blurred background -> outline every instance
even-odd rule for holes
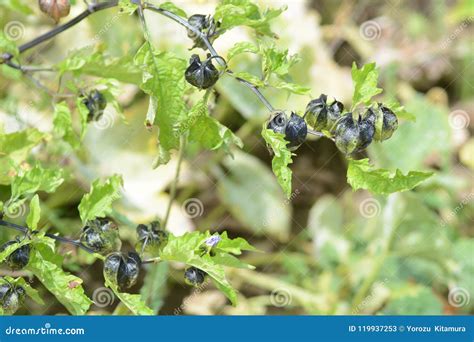
[[[233,308],[211,283],[195,290],[184,284],[182,265],[152,264],[132,292],[141,292],[149,305],[159,314],[199,315],[228,314],[465,314],[474,313],[474,137],[473,1],[403,0],[367,1],[257,1],[264,7],[289,7],[272,25],[279,38],[278,47],[299,55],[302,60],[289,71],[296,83],[312,88],[312,99],[323,93],[350,105],[353,88],[349,67],[375,61],[381,72],[380,86],[385,90],[380,99],[396,96],[416,118],[416,122],[401,122],[398,131],[386,142],[372,144],[366,154],[378,168],[435,171],[436,175],[413,191],[379,197],[363,191],[354,192],[346,182],[347,161],[330,140],[310,138],[297,152],[293,165],[293,195],[287,201],[271,171],[271,157],[260,134],[261,125],[268,117],[268,112],[248,89],[226,76],[219,81],[211,114],[245,141],[243,150],[234,152],[234,159],[188,146],[168,227],[175,235],[194,230],[228,231],[231,237],[243,236],[263,252],[242,255],[256,270],[229,270],[228,279],[239,291],[239,305]],[[82,150],[62,161],[70,177],[56,193],[42,197],[42,223],[67,236],[77,237],[81,227],[77,206],[93,179],[118,173],[124,176],[124,196],[115,206],[113,217],[121,226],[121,236],[131,249],[135,241],[135,225],[164,217],[177,159],[156,169],[151,169],[156,153],[156,134],[143,127],[149,99],[133,84],[119,84],[118,100],[124,108],[125,121],[109,106],[102,120],[91,125]],[[114,8],[94,15],[50,41],[22,55],[24,64],[51,65],[62,61],[71,49],[100,45],[108,55],[120,57],[134,54],[144,41],[137,17],[121,15]],[[52,97],[36,82],[2,65],[0,77],[0,126],[7,133],[33,126],[47,132],[52,130]],[[60,246],[67,256],[63,268],[83,278],[85,291],[96,302],[90,314],[127,313],[103,287],[102,262],[66,246]],[[54,27],[54,23],[29,2],[1,0],[0,24],[16,44],[21,44]],[[191,43],[184,30],[165,18],[146,13],[155,46],[189,59]],[[304,111],[310,96],[289,95],[283,91],[267,90],[263,92],[277,108]],[[40,290],[50,307],[42,307],[28,300],[20,314],[58,314],[67,312],[36,280],[32,285]],[[255,39],[251,31],[238,28],[217,39],[215,47],[223,56],[235,43]],[[258,58],[244,53],[231,61],[230,68],[260,75]],[[188,13],[213,14],[216,1],[174,1]],[[55,162],[55,146],[47,145],[37,149],[35,157],[46,164]],[[58,77],[44,72],[33,76],[50,89],[57,89]],[[84,10],[84,3],[77,0],[65,21]],[[9,198],[9,186],[0,185],[0,201]],[[15,235],[2,229],[0,236],[2,242]],[[81,81],[88,85],[95,78],[83,76]],[[21,212],[12,220],[24,223]],[[63,85],[72,80],[71,76],[64,75]],[[13,273],[3,266],[1,275]]]

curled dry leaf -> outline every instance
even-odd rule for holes
[[[68,15],[70,11],[70,0],[39,0],[39,6],[42,12],[46,13],[49,16],[57,23],[59,19]]]

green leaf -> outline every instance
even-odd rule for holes
[[[185,121],[181,125],[180,130],[184,131],[184,130],[189,129],[189,141],[197,143],[206,149],[213,150],[221,148],[228,153],[230,153],[230,146],[235,145],[242,148],[243,144],[241,140],[230,130],[213,117],[209,116],[206,97],[194,105]]]
[[[202,247],[205,246],[205,242],[210,236],[209,232],[204,233],[195,231],[178,237],[170,235],[168,242],[160,254],[162,260],[182,262],[188,265],[196,267],[207,273],[212,279],[218,288],[229,298],[234,306],[237,298],[236,292],[227,280],[225,276],[224,266],[233,266],[251,268],[250,264],[247,266],[239,261],[237,262],[228,254],[222,250],[215,249],[218,253],[220,250],[219,256],[215,258],[204,252]],[[224,248],[232,249],[236,254],[240,253],[240,246],[250,250],[251,246],[245,243],[243,239],[235,241],[229,239],[226,233],[221,235],[221,240],[217,245],[223,244]]]
[[[166,10],[184,18],[188,18],[188,17],[185,11],[174,4],[175,3],[170,2],[166,2],[159,5],[160,8]]]
[[[66,103],[62,102],[55,105],[54,117],[53,119],[54,131],[56,135],[60,138],[64,139],[72,148],[77,149],[80,147],[80,137],[76,133],[73,128],[72,115]]]
[[[374,169],[369,163],[369,159],[365,159],[357,160],[350,160],[347,175],[348,182],[354,190],[365,189],[377,194],[389,194],[395,192],[406,191],[412,189],[433,175],[433,172],[410,171],[405,175],[398,169],[394,172],[384,169]]]
[[[20,171],[20,173],[14,177],[11,186],[12,197],[11,198],[13,202],[22,196],[35,193],[39,191],[42,191],[50,193],[55,191],[63,182],[63,170],[47,169],[43,169],[40,165],[37,165],[33,168],[26,171]]]
[[[271,86],[278,89],[287,90],[294,94],[305,95],[310,93],[311,89],[311,88],[301,86],[297,84],[283,81],[281,80],[276,81],[278,82],[271,82]]]
[[[221,22],[220,30],[229,30],[237,26],[247,26],[255,29],[257,33],[269,36],[275,36],[270,28],[270,21],[279,16],[282,12],[286,10],[286,7],[282,7],[278,9],[273,9],[269,8],[263,11],[262,12],[256,4],[249,0],[224,0],[219,2],[216,8],[214,19]]]
[[[77,76],[84,74],[90,75],[98,77],[115,79],[121,82],[139,85],[141,82],[141,71],[133,62],[133,57],[129,55],[124,56],[120,58],[108,56],[101,46],[91,53],[90,47],[87,47],[70,52],[67,58],[56,65],[57,68],[60,74],[67,72],[71,72]]]
[[[282,188],[287,198],[290,198],[292,191],[291,180],[292,182],[292,172],[288,165],[292,163],[292,154],[286,146],[288,143],[284,138],[283,134],[276,133],[270,129],[266,129],[266,127],[264,124],[262,131],[262,135],[266,142],[270,147],[274,154],[272,161],[272,169],[277,178],[278,182]]]
[[[195,251],[200,249],[199,248],[203,245],[205,241],[209,236],[203,233],[195,231],[196,232],[187,233],[181,236],[177,237],[171,234],[168,240],[167,244],[163,249],[160,256],[163,260],[174,260],[184,262],[189,259],[190,259],[195,255]]]
[[[7,277],[9,281],[21,286],[25,289],[26,294],[39,305],[45,305],[44,301],[43,300],[40,296],[38,291],[30,286],[30,284],[26,282],[24,278],[17,278],[13,280],[13,278],[9,277]]]
[[[255,267],[246,263],[241,261],[233,255],[224,253],[216,252],[216,254],[215,255],[211,257],[213,262],[220,265],[229,267],[247,269],[255,269]]]
[[[30,256],[30,261],[26,269],[31,271],[42,283],[57,299],[62,304],[63,304],[70,313],[76,315],[84,315],[88,310],[92,302],[85,294],[81,285],[83,280],[62,270],[61,266],[63,258],[59,255],[51,248],[50,244],[55,242],[48,242],[49,238],[43,237],[45,243],[37,243],[32,250]]]
[[[367,104],[371,101],[372,97],[382,92],[382,89],[378,88],[377,87],[379,72],[376,67],[375,63],[370,63],[365,65],[360,69],[358,69],[355,61],[352,66],[352,78],[354,85],[354,91],[352,101],[352,109],[356,108],[360,104]]]
[[[231,302],[234,307],[237,303],[237,294],[235,290],[225,277],[224,267],[215,263],[213,259],[209,255],[205,255],[202,257],[195,257],[190,259],[186,262],[187,264],[198,268],[202,270],[208,274],[211,278],[216,286]]]
[[[173,149],[178,149],[180,137],[178,123],[186,116],[186,106],[184,100],[185,83],[184,75],[187,65],[186,61],[178,58],[171,53],[166,52],[162,53],[151,53],[149,46],[146,42],[139,50],[134,59],[136,64],[141,68],[143,73],[141,87],[144,92],[155,98],[155,102],[151,102],[156,107],[156,111],[153,124],[159,127],[159,134],[160,154],[157,160],[164,161],[169,160],[169,152]]]
[[[6,134],[2,134],[0,131],[0,184],[9,185],[17,172],[18,166],[24,161],[25,161],[31,149],[45,139],[47,135],[35,129],[28,129],[23,131]]]
[[[136,294],[132,294],[121,292],[118,290],[117,286],[108,280],[106,280],[105,283],[106,286],[112,289],[115,294],[120,300],[133,314],[138,315],[154,315],[154,311],[146,305],[142,299],[141,295]]]
[[[99,217],[105,217],[112,209],[112,203],[116,200],[120,198],[120,191],[124,181],[120,175],[113,175],[104,182],[101,182],[99,178],[93,182],[89,193],[83,196],[78,208],[82,222],[84,223],[89,220]]]
[[[138,8],[138,6],[134,1],[128,0],[119,0],[119,9],[120,11],[130,15],[134,13]]]
[[[413,114],[405,110],[405,107],[401,105],[398,101],[394,100],[391,100],[385,103],[384,102],[384,106],[388,108],[394,112],[399,119],[404,119],[406,120],[415,122],[417,117]]]
[[[266,79],[268,79],[271,74],[274,74],[278,76],[283,77],[287,76],[291,67],[292,67],[301,60],[297,55],[288,55],[288,50],[278,50],[273,43],[273,45],[266,46],[263,44],[261,44],[262,64],[262,69]]]
[[[83,98],[79,97],[78,97],[76,101],[76,107],[77,107],[80,118],[80,122],[81,128],[80,138],[81,140],[84,138],[87,131],[88,126],[88,122],[89,110],[85,104],[83,102]]]
[[[256,248],[250,245],[245,239],[241,238],[230,239],[226,231],[220,234],[221,240],[216,246],[216,250],[219,250],[223,252],[230,253],[237,255],[240,255],[244,251],[256,251]]]
[[[227,60],[228,62],[236,56],[240,54],[249,52],[255,54],[259,52],[260,50],[258,46],[250,42],[240,42],[235,44],[232,48],[230,48],[227,54]]]
[[[30,202],[29,211],[26,221],[28,228],[32,230],[36,230],[40,219],[41,211],[40,207],[39,196],[35,195]]]

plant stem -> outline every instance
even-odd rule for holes
[[[163,15],[176,22],[182,26],[196,34],[204,43],[210,52],[213,57],[219,57],[217,52],[212,45],[206,35],[199,30],[193,26],[186,20],[175,14],[166,10],[149,3],[144,3],[144,8]],[[223,63],[221,60],[217,59],[218,63],[222,65]]]
[[[96,253],[95,252],[81,243],[80,241],[70,239],[49,233],[47,233],[44,235],[55,240],[59,242],[64,243],[70,244],[78,247],[92,254]],[[16,230],[26,234],[31,231],[26,227],[22,226],[9,222],[2,220],[0,220],[0,226],[2,226]],[[35,232],[30,232],[33,233]]]
[[[170,192],[170,196],[165,216],[163,220],[163,229],[167,229],[166,228],[169,218],[171,210],[172,204],[176,196],[177,186],[179,178],[181,167],[184,157],[184,153],[186,142],[186,136],[182,135],[180,139],[180,143],[178,155],[178,159],[176,169],[175,175],[172,183],[171,184]]]
[[[24,44],[19,47],[19,52],[21,53],[38,45],[45,41],[46,41],[65,31],[71,27],[77,24],[87,17],[92,14],[108,8],[114,7],[118,5],[118,0],[114,0],[107,2],[90,4],[88,8],[77,16],[72,19],[68,22],[62,25],[57,27],[50,31],[36,38],[31,41]]]
[[[94,254],[95,252],[91,249],[82,244],[80,241],[76,240],[74,240],[63,237],[49,233],[47,233],[44,235],[55,240],[59,242],[73,245],[82,249],[89,253]]]
[[[160,257],[156,257],[154,258],[153,258],[145,260],[142,261],[142,264],[147,264],[158,263],[162,261]]]
[[[0,226],[2,226],[16,230],[20,232],[26,233],[28,230],[27,228],[19,225],[2,220],[0,220]]]

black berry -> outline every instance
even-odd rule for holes
[[[208,15],[194,14],[188,18],[188,23],[196,29],[205,35],[211,43],[215,40],[216,36],[216,30],[220,23],[216,23],[212,17]],[[188,29],[187,32],[188,37],[194,41],[194,47],[198,47],[206,50],[207,48],[206,44],[202,40],[193,30]]]
[[[80,238],[81,243],[95,252],[100,254],[105,255],[111,252],[119,250],[121,246],[118,227],[114,222],[106,218],[99,218],[87,222],[82,231]]]
[[[14,251],[7,257],[6,262],[9,267],[13,270],[19,270],[23,268],[28,264],[30,256],[30,245],[23,245]],[[17,241],[13,240],[7,242],[0,247],[0,251],[4,251],[8,246],[19,243]]]
[[[100,119],[106,107],[107,103],[106,99],[102,93],[95,89],[94,88],[81,102],[87,107],[88,111],[88,121],[96,121]]]
[[[119,290],[123,291],[133,286],[137,282],[141,264],[141,260],[138,254],[134,252],[130,252],[126,254],[119,252],[115,252],[108,255],[107,256],[104,262],[104,277],[109,281],[117,285]]]
[[[342,103],[336,100],[329,104],[327,102],[327,95],[321,93],[320,97],[309,102],[306,108],[305,113],[305,117],[308,123],[315,129],[319,131],[325,130],[331,132],[332,132],[335,127],[335,124],[340,117],[344,107]]]
[[[23,303],[26,295],[24,288],[18,285],[14,285],[9,283],[4,283],[0,285],[0,304],[3,310],[4,314],[10,315],[14,314]]]
[[[136,227],[138,239],[136,247],[137,251],[145,251],[150,253],[154,255],[158,255],[161,250],[166,244],[168,240],[168,233],[162,229],[160,222],[154,221],[147,225],[141,224]]]
[[[385,140],[390,138],[398,127],[398,119],[396,115],[388,108],[380,104],[379,103],[383,116],[383,122],[381,136],[381,140]]]
[[[195,267],[191,266],[192,267],[189,267],[185,270],[184,275],[185,281],[188,285],[197,286],[201,285],[204,281],[206,276],[205,272]]]
[[[213,64],[211,59],[209,58],[203,61],[201,61],[198,55],[192,55],[190,60],[190,64],[185,72],[185,77],[188,83],[200,89],[206,89],[211,87],[218,81],[219,77],[219,72]]]
[[[307,125],[304,119],[296,114],[292,112],[289,118],[287,116],[284,112],[276,112],[273,116],[269,121],[266,128],[273,130],[274,132],[284,134],[286,139],[289,143],[287,146],[292,150],[297,148],[306,140],[307,132]]]
[[[352,113],[347,113],[337,122],[334,134],[335,141],[336,145],[340,151],[347,155],[349,155],[356,151],[360,143],[359,137],[360,133],[359,127],[357,122],[353,120]]]

